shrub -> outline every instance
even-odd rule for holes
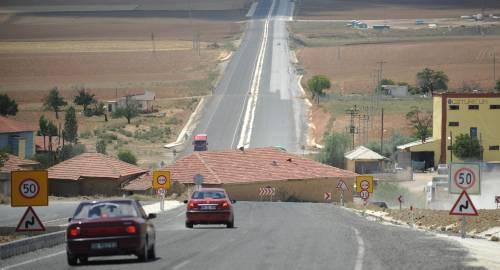
[[[73,145],[64,145],[61,150],[59,154],[59,160],[62,161],[66,160],[86,152],[86,148],[85,145],[81,144],[75,144]]]
[[[87,131],[85,131],[79,134],[81,135],[79,137],[83,139],[87,139],[91,137],[92,136],[91,132]]]
[[[122,161],[126,162],[130,164],[137,165],[137,159],[135,155],[129,150],[120,150],[118,154],[118,159]]]
[[[98,141],[97,139],[96,146],[96,151],[99,153],[103,154],[107,154],[106,149],[107,144],[105,140],[99,139]]]

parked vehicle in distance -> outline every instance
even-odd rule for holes
[[[83,264],[87,262],[89,257],[100,256],[125,255],[135,254],[141,261],[145,261],[155,258],[155,230],[154,226],[150,220],[157,216],[152,213],[147,215],[138,201],[126,199],[114,200],[83,202],[79,204],[72,218],[70,218],[66,233],[67,235],[67,261],[69,265],[76,265],[78,261]]]
[[[208,149],[208,135],[206,134],[196,134],[193,141],[194,149],[194,151],[207,151]]]
[[[185,224],[187,228],[193,228],[194,225],[199,224],[225,224],[229,228],[234,228],[234,216],[232,204],[236,202],[235,200],[230,200],[226,191],[221,188],[203,188],[193,192],[189,200],[184,201],[187,205],[186,216],[186,220]]]

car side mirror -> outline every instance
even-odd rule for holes
[[[154,213],[149,213],[148,215],[148,219],[153,219],[157,217],[158,216]]]
[[[68,222],[71,222],[72,220],[71,216],[69,219],[68,217]]]
[[[233,204],[237,202],[236,200],[231,200],[231,204],[232,202]]]
[[[185,200],[183,201],[185,205],[186,204],[188,203],[188,200]]]

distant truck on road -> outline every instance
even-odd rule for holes
[[[194,151],[207,151],[208,149],[208,138],[207,134],[196,134],[193,141]]]

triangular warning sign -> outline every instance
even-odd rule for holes
[[[31,206],[27,208],[27,209],[17,226],[16,230],[17,232],[28,231],[45,231],[45,228],[39,218],[36,214],[33,208]]]
[[[340,180],[337,185],[336,188],[343,191],[348,191],[349,189],[343,180]]]
[[[472,216],[476,216],[479,214],[478,213],[469,196],[464,189],[460,195],[454,205],[450,211],[449,215],[459,215]]]

